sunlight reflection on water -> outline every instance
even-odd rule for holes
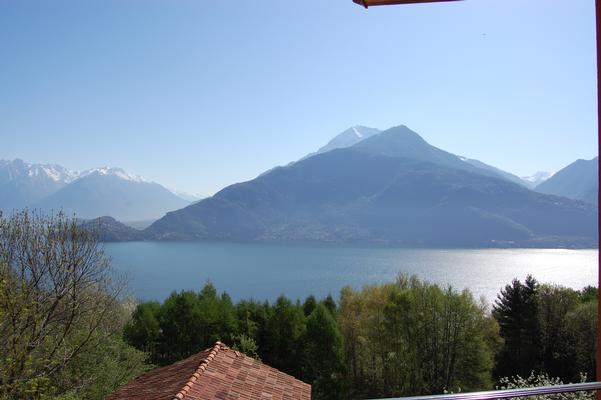
[[[457,289],[469,288],[477,297],[484,296],[490,304],[502,287],[516,277],[523,280],[530,273],[541,282],[555,283],[578,289],[586,285],[596,285],[598,250],[530,249],[404,249],[352,247],[249,244],[214,242],[180,243],[148,242],[106,243],[106,252],[112,257],[115,268],[129,277],[132,294],[142,299],[163,299],[174,290],[198,289],[209,280],[221,291],[227,291],[234,300],[249,298],[273,300],[282,294],[294,299],[312,294],[321,297],[331,293],[337,298],[340,289],[347,285],[357,288],[369,284],[393,281],[400,272],[417,275],[421,278],[446,286],[450,284]]]

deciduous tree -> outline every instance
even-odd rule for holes
[[[68,391],[78,384],[77,380],[60,380],[60,374],[82,360],[86,354],[94,353],[106,343],[119,337],[123,324],[120,300],[120,294],[124,286],[116,280],[111,268],[94,231],[82,228],[77,221],[61,214],[50,216],[24,211],[8,217],[0,216],[0,392],[10,398],[39,398],[52,391]]]

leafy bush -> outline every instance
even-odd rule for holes
[[[551,378],[547,373],[538,373],[532,372],[527,378],[523,378],[518,375],[510,377],[504,377],[499,380],[500,385],[496,388],[501,390],[547,386],[557,385],[561,385],[564,383],[558,378]],[[561,393],[555,394],[520,397],[514,398],[518,400],[595,400],[595,391],[590,391],[588,392],[583,392]],[[585,374],[581,374],[580,378],[580,382],[586,382],[587,379]]]

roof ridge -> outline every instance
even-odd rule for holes
[[[226,348],[225,344],[219,341],[217,341],[212,348],[208,356],[201,361],[197,369],[186,383],[182,389],[173,397],[173,400],[183,400],[186,396],[194,384],[201,376],[208,366],[208,365],[216,356],[220,349]]]

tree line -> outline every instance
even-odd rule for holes
[[[594,379],[596,367],[595,363],[597,318],[597,288],[589,286],[579,291],[557,285],[539,284],[532,276],[528,276],[523,283],[516,279],[502,289],[492,309],[492,315],[497,320],[504,343],[497,355],[497,360],[494,372],[497,377],[516,375],[526,377],[532,371],[541,371],[565,381],[578,382],[581,372]]]
[[[374,398],[491,389],[504,377],[516,375],[527,377],[532,371],[572,382],[579,381],[582,373],[594,379],[595,365],[596,309],[597,288],[589,287],[579,291],[555,285],[539,284],[531,275],[523,282],[516,280],[502,289],[490,313],[486,304],[475,300],[468,290],[460,292],[422,281],[415,277],[400,275],[395,283],[367,286],[358,291],[348,287],[342,290],[338,304],[329,296],[319,301],[310,295],[303,303],[281,296],[274,303],[246,300],[233,304],[227,293],[219,294],[210,282],[199,292],[188,291],[174,292],[162,303],[148,302],[138,305],[124,331],[125,342],[149,354],[154,364],[165,365],[201,350],[220,340],[281,370],[312,384],[315,398]]]
[[[401,275],[393,282],[356,289],[345,287],[338,298],[308,296],[304,301],[292,300],[282,295],[275,302],[243,300],[234,303],[226,292],[220,292],[209,282],[197,291],[174,292],[162,302],[150,301],[136,304],[123,296],[125,284],[117,279],[94,233],[64,216],[46,217],[24,212],[7,218],[0,215],[0,399],[103,399],[117,387],[154,366],[168,365],[213,345],[218,340],[287,373],[312,384],[314,399],[377,398],[491,389],[500,384],[505,386],[535,382],[580,381],[582,373],[594,380],[597,319],[597,289],[590,286],[579,291],[555,285],[540,284],[530,275],[522,282],[516,279],[503,288],[492,306],[474,298],[469,290],[460,291],[430,283],[411,276]],[[533,372],[553,379],[525,379]],[[522,378],[506,379],[519,374]]]

